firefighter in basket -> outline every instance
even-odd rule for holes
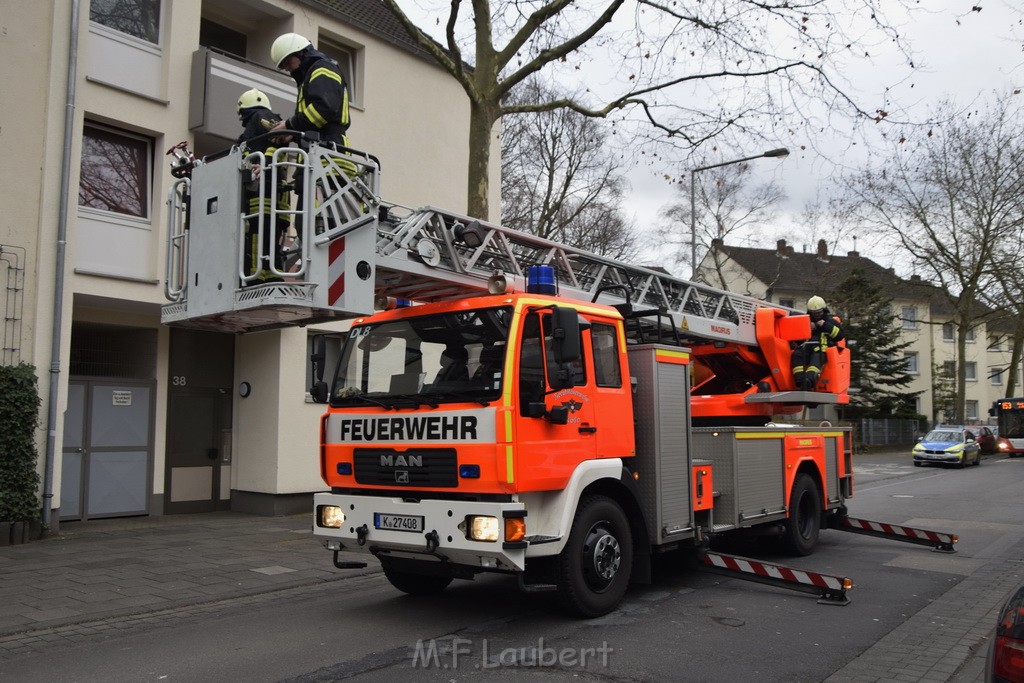
[[[807,310],[811,323],[811,338],[792,351],[791,361],[796,390],[813,391],[817,385],[826,357],[827,348],[835,345],[845,337],[837,318],[832,316],[823,298],[819,296],[813,296],[808,299]]]

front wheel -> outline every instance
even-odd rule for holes
[[[809,475],[802,473],[797,475],[790,495],[789,518],[784,526],[783,545],[788,552],[797,556],[805,556],[812,553],[820,532],[822,509],[819,491],[813,480]]]
[[[397,569],[385,560],[382,564],[383,571],[389,582],[397,589],[411,595],[429,595],[441,592],[452,582],[453,578],[449,576],[422,574]]]
[[[621,507],[613,500],[604,496],[595,495],[582,498],[574,519],[567,544],[558,557],[557,571],[560,599],[569,610],[582,617],[596,617],[610,612],[621,602],[628,587],[633,563],[633,541],[628,521]]]

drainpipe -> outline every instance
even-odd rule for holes
[[[71,170],[73,134],[74,130],[80,0],[72,0],[69,35],[63,152],[60,186],[52,329],[50,357],[50,370],[46,441],[42,499],[42,523],[44,532],[50,528],[53,492],[53,479],[60,372],[65,259],[68,216],[68,201]]]

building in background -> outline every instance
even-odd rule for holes
[[[906,279],[851,250],[845,255],[829,254],[822,239],[814,252],[797,251],[784,240],[778,240],[775,250],[729,246],[717,240],[698,266],[698,278],[702,281],[739,293],[758,297],[783,306],[804,310],[809,296],[826,295],[856,269],[891,295],[891,309],[897,320],[894,333],[910,344],[902,353],[913,381],[904,391],[908,393],[920,392],[916,400],[916,412],[939,422],[947,417],[935,403],[936,395],[955,386],[956,359],[956,338],[952,307],[941,290],[916,276]],[[966,365],[967,387],[965,422],[990,422],[988,409],[996,399],[1003,397],[1009,370],[1011,346],[1005,330],[996,323],[983,322],[969,331],[966,357],[960,360]],[[808,419],[835,418],[832,407],[820,406],[807,412]],[[1012,370],[1016,375],[1016,386],[1020,387],[1021,367]]]
[[[235,109],[239,94],[255,86],[269,95],[274,110],[286,116],[295,108],[295,82],[270,64],[270,45],[279,34],[297,31],[338,61],[349,82],[352,107],[351,143],[381,160],[385,200],[411,206],[428,204],[462,210],[466,207],[469,103],[461,87],[408,39],[402,27],[374,0],[54,0],[34,3],[5,2],[0,142],[18,157],[0,168],[0,188],[6,208],[0,233],[0,291],[5,292],[4,363],[29,362],[37,367],[43,400],[39,466],[48,484],[50,521],[232,509],[269,514],[307,510],[311,492],[323,489],[318,462],[318,420],[323,408],[309,402],[308,337],[315,332],[339,333],[337,325],[233,335],[163,327],[160,323],[166,267],[166,192],[172,180],[165,151],[185,140],[200,157],[227,148],[242,130]],[[500,183],[492,181],[492,205],[497,206]],[[497,144],[492,155],[495,178],[499,160]]]

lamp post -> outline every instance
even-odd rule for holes
[[[790,151],[786,148],[778,148],[756,155],[695,168],[691,170],[691,276],[691,280],[696,277],[697,260],[696,255],[697,250],[696,241],[696,202],[695,183],[696,174],[702,171],[767,157],[787,157]]]

